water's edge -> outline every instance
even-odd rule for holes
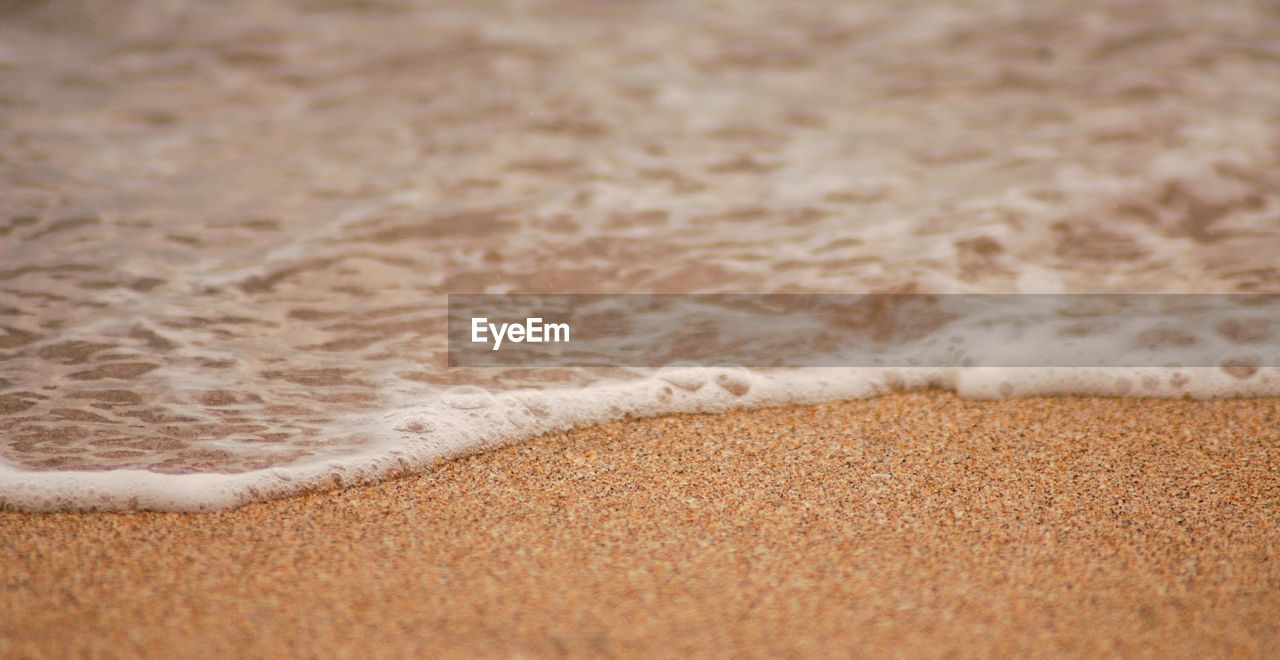
[[[235,473],[166,474],[144,470],[34,471],[0,463],[0,509],[36,512],[75,511],[151,511],[208,512],[306,493],[368,484],[411,473],[428,471],[438,460],[453,459],[545,435],[622,420],[681,414],[703,414],[792,405],[810,405],[933,389],[972,399],[1001,399],[1059,395],[1203,399],[1280,397],[1280,369],[1264,370],[1245,381],[1217,369],[901,369],[881,370],[856,378],[824,376],[831,370],[792,370],[780,375],[758,374],[736,367],[671,369],[647,379],[577,389],[512,391],[496,395],[477,388],[457,388],[452,404],[415,408],[408,405],[375,417],[352,420],[380,439],[356,453],[279,467]]]

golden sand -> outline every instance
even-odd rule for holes
[[[214,514],[0,514],[0,656],[114,654],[495,655],[886,654],[1276,656],[1280,648],[1280,400],[1182,401],[1073,398],[978,402],[929,392],[818,406],[622,422],[566,433],[440,465],[428,474],[366,487],[281,500]]]

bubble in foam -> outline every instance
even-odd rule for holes
[[[657,374],[658,378],[686,391],[695,392],[704,386],[709,378],[705,368],[690,365],[674,364],[661,368]]]
[[[717,367],[718,372],[714,378],[714,382],[731,395],[739,397],[746,395],[752,388],[754,377],[750,371],[742,367],[734,366]]]
[[[548,417],[552,411],[552,403],[550,399],[546,394],[536,391],[526,391],[515,394],[513,398],[527,410],[528,412],[537,417],[542,418]]]
[[[453,408],[465,410],[474,410],[488,407],[493,404],[494,396],[487,391],[475,386],[461,386],[450,389],[442,394],[441,401],[446,405]]]
[[[1257,373],[1259,369],[1255,361],[1242,358],[1237,359],[1229,359],[1223,362],[1221,366],[1222,371],[1235,378],[1241,380],[1246,380],[1253,377]]]
[[[431,432],[434,427],[430,422],[420,419],[412,419],[395,428],[398,430],[414,433],[422,434]]]

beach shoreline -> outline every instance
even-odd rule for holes
[[[213,513],[0,513],[3,591],[0,654],[21,657],[111,653],[497,655],[911,654],[1222,655],[1264,657],[1280,650],[1280,560],[1272,542],[1280,526],[1280,399],[1173,400],[1073,397],[975,401],[936,391],[814,405],[621,421],[549,436],[438,464],[432,471],[378,484],[291,497]]]

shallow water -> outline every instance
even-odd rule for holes
[[[405,469],[500,441],[618,417],[851,397],[932,384],[975,396],[1081,393],[1171,396],[1280,395],[1280,373],[1269,367],[1243,375],[1220,370],[826,370],[445,369],[445,293],[1101,292],[1280,293],[1280,12],[1265,3],[1039,2],[617,2],[121,2],[104,11],[87,3],[0,1],[0,504],[25,508],[207,508]]]

